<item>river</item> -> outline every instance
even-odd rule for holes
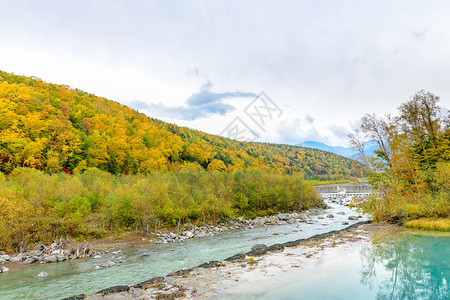
[[[314,222],[310,224],[304,223],[270,226],[222,234],[218,236],[186,240],[182,243],[173,243],[121,249],[121,253],[110,254],[98,259],[75,260],[58,263],[37,265],[11,271],[0,275],[0,299],[58,299],[81,293],[89,294],[110,286],[127,284],[131,285],[156,276],[163,276],[171,272],[184,268],[190,268],[210,260],[222,260],[232,255],[249,251],[253,244],[265,244],[270,245],[308,237],[316,234],[344,228],[343,222],[354,223],[358,221],[347,220],[349,215],[358,215],[355,211],[330,198],[326,200],[330,207],[311,216]],[[119,256],[123,257],[125,261],[110,268],[96,270],[95,266]],[[271,290],[262,288],[255,296],[251,290],[242,292],[251,298],[273,298]],[[354,265],[351,254],[343,253],[343,264],[348,264],[349,268],[361,268]],[[44,271],[50,275],[46,278],[37,278],[37,273]],[[301,289],[307,289],[315,284],[302,285],[293,285]],[[289,299],[293,292],[287,289],[283,298]],[[332,279],[318,277],[315,283]],[[333,214],[335,218],[326,218],[327,214]],[[318,215],[324,215],[324,219],[317,218]],[[364,215],[359,221],[367,219]],[[343,211],[345,215],[336,214]],[[144,253],[151,254],[144,257]],[[284,282],[290,282],[287,278]],[[320,284],[315,287],[320,288]]]

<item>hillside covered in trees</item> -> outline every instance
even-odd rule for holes
[[[76,239],[98,238],[134,230],[147,234],[161,228],[190,223],[216,223],[239,216],[254,217],[289,211],[298,211],[323,206],[317,194],[303,178],[319,180],[333,180],[359,176],[365,172],[363,164],[329,152],[287,145],[242,142],[208,134],[156,120],[118,103],[64,85],[48,84],[39,79],[0,72],[0,208],[0,249],[16,249],[21,245],[50,241],[58,236],[67,235]]]
[[[286,145],[242,142],[208,134],[150,118],[116,102],[63,85],[49,84],[37,78],[19,76],[0,71],[0,171],[7,174],[18,167],[28,167],[44,171],[51,174],[61,171],[68,173],[79,173],[89,167],[93,167],[115,174],[144,174],[157,170],[177,170],[201,167],[208,170],[231,171],[242,170],[249,171],[256,170],[282,174],[295,174],[314,179],[336,179],[353,176],[362,176],[363,169],[360,163],[332,153],[306,148]]]

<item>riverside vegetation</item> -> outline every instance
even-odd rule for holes
[[[234,172],[228,173],[199,170],[186,170],[178,173],[154,172],[144,175],[115,175],[93,168],[87,169],[84,173],[72,175],[60,173],[50,175],[40,171],[27,168],[17,168],[7,177],[3,175],[0,180],[0,247],[4,249],[15,249],[20,243],[47,242],[58,236],[67,236],[83,239],[104,237],[114,233],[135,230],[144,233],[165,227],[181,226],[189,222],[203,224],[208,222],[214,224],[227,219],[239,216],[254,217],[289,211],[298,211],[320,206],[321,202],[317,197],[316,192],[298,176],[294,176],[256,172]]]
[[[400,106],[398,116],[379,117],[373,114],[364,116],[361,121],[361,129],[350,135],[353,144],[359,151],[360,157],[373,171],[369,181],[380,192],[380,196],[371,196],[369,200],[358,203],[364,211],[372,213],[376,220],[386,220],[396,223],[405,223],[407,227],[449,231],[450,225],[450,116],[442,113],[438,105],[439,97],[430,92],[421,90]],[[366,139],[377,141],[378,147],[374,157],[365,156],[364,143]]]
[[[253,217],[311,208],[322,204],[315,192],[303,179],[336,181],[359,177],[368,171],[361,163],[329,152],[287,145],[242,142],[208,134],[150,118],[116,102],[63,85],[50,84],[34,77],[19,76],[0,71],[0,249],[9,250],[39,242],[50,242],[60,236],[78,239],[97,238],[131,230],[145,233],[158,228],[179,226],[189,223],[215,223],[234,217]]]

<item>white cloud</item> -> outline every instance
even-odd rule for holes
[[[329,129],[336,124],[345,127],[367,113],[383,114],[392,112],[413,93],[423,88],[441,96],[441,106],[450,107],[450,87],[447,80],[450,76],[450,3],[446,1],[434,1],[432,6],[423,1],[282,1],[194,1],[165,2],[151,1],[26,1],[5,1],[0,1],[0,11],[5,12],[0,19],[0,69],[21,74],[38,76],[47,81],[67,84],[129,105],[137,99],[149,106],[181,110],[185,113],[168,115],[162,119],[217,134],[235,113],[239,113],[240,104],[230,98],[216,111],[212,108],[202,113],[208,118],[198,119],[193,114],[190,121],[175,119],[185,117],[189,104],[186,99],[198,92],[198,87],[210,80],[217,91],[238,91],[265,92],[287,113],[264,136],[268,141],[297,143],[296,138],[307,138],[344,144],[341,133]],[[297,122],[306,122],[306,115],[314,119],[313,126],[302,124],[306,131],[299,133],[288,132],[288,128],[294,128]]]

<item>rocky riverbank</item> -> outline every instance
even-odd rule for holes
[[[99,258],[112,253],[113,258],[110,261],[97,265],[96,269],[108,268],[124,261],[119,248],[128,247],[134,243],[127,240],[118,244],[116,240],[87,243],[75,243],[61,238],[46,246],[41,244],[33,248],[14,255],[0,252],[0,273],[5,273],[14,268],[19,268],[34,264],[41,264],[61,262],[72,259],[87,258]],[[258,217],[254,219],[246,219],[242,217],[230,220],[214,225],[206,225],[196,226],[191,224],[170,230],[165,230],[162,232],[154,232],[147,236],[139,236],[134,238],[140,244],[164,244],[174,242],[182,242],[188,239],[205,237],[218,235],[223,233],[242,230],[249,230],[258,227],[291,224],[298,224],[302,223],[313,224],[315,219],[334,218],[333,214],[328,214],[323,216],[317,215],[320,209],[313,209],[308,211],[288,213],[282,213],[275,215],[264,217]],[[352,199],[345,195],[328,197],[326,194],[321,194],[326,203],[348,206]],[[347,220],[357,221],[362,216],[352,215]],[[348,225],[348,222],[343,222],[342,225]],[[343,212],[337,212],[337,214],[346,214]]]
[[[65,299],[87,299],[92,300],[105,299],[189,299],[206,298],[219,295],[231,288],[235,288],[239,285],[265,280],[294,268],[300,268],[313,258],[323,255],[324,249],[345,246],[363,241],[367,241],[372,234],[402,229],[382,224],[369,224],[365,221],[356,223],[342,230],[317,235],[307,239],[302,239],[269,246],[263,245],[255,245],[249,252],[237,254],[223,261],[211,261],[190,269],[185,269],[174,272],[164,277],[156,277],[131,286],[116,286],[102,290],[90,296],[81,295]]]
[[[66,239],[61,238],[48,245],[40,244],[34,248],[23,251],[19,253],[9,255],[4,252],[0,252],[0,273],[6,273],[11,268],[23,267],[27,265],[53,263],[61,262],[72,259],[87,258],[99,258],[104,255],[112,253],[116,259],[97,266],[97,268],[103,268],[112,266],[122,262],[120,254],[120,248],[129,246],[127,243],[117,246],[113,240],[109,246],[107,242],[102,243],[101,248],[95,242],[91,243],[74,243]],[[300,213],[282,213],[267,217],[260,217],[253,219],[246,219],[242,217],[214,225],[206,225],[196,226],[189,224],[179,229],[168,230],[164,233],[160,232],[155,232],[148,236],[141,236],[142,241],[147,244],[153,243],[158,244],[162,244],[174,242],[181,242],[188,239],[212,236],[227,232],[242,230],[248,230],[257,227],[299,223],[313,221],[311,216],[318,210],[311,210]]]

